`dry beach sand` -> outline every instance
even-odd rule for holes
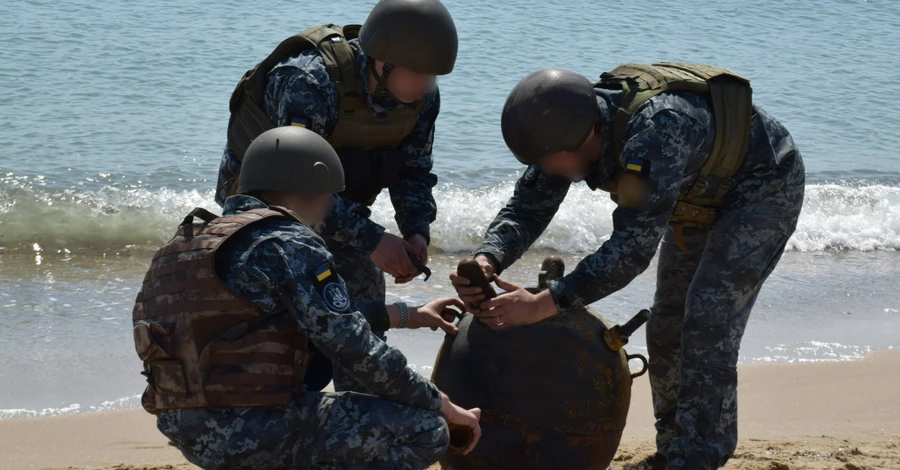
[[[736,470],[838,469],[843,470],[879,469],[900,469],[900,349],[873,352],[859,362],[750,365],[740,367],[740,443],[735,456],[725,468]],[[118,469],[122,470],[193,469],[155,428],[153,417],[139,410],[80,414],[51,418],[0,420],[0,469]],[[637,379],[627,428],[615,464],[621,465],[636,461],[652,452],[653,423],[647,377]]]

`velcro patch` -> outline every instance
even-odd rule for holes
[[[639,174],[645,177],[649,176],[650,168],[650,161],[642,160],[634,158],[628,158],[626,162],[625,168],[626,172],[635,174]]]
[[[536,165],[530,165],[523,174],[520,181],[523,186],[527,188],[532,188],[535,184],[541,173],[540,168]]]
[[[323,299],[330,310],[340,313],[346,313],[350,307],[350,297],[342,280],[337,273],[333,264],[329,262],[322,265],[313,270],[312,275],[315,285],[317,291]]]
[[[332,311],[341,313],[348,312],[350,305],[350,296],[342,282],[338,279],[337,281],[325,284],[322,290],[321,294],[326,304]]]
[[[334,275],[334,271],[330,263],[326,263],[316,269],[314,272],[315,277],[318,282],[322,282]]]

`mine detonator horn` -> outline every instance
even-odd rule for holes
[[[624,347],[628,342],[630,336],[645,323],[650,319],[651,311],[647,309],[643,309],[633,317],[625,325],[616,325],[604,332],[604,339],[608,347],[614,351],[618,351]],[[647,359],[640,354],[626,355],[629,361],[633,359],[639,359],[643,364],[642,368],[638,373],[632,374],[632,379],[636,378],[646,373],[648,365]]]
[[[549,288],[548,282],[562,277],[565,273],[565,264],[563,260],[556,256],[548,256],[543,261],[539,275],[538,288],[542,290]]]
[[[493,288],[490,282],[485,276],[479,263],[473,259],[466,258],[459,262],[457,269],[457,274],[469,280],[471,286],[481,288],[484,294],[483,302],[497,296],[496,292]],[[477,308],[477,305],[467,305],[471,308]]]

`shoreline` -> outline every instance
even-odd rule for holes
[[[872,352],[857,361],[791,364],[751,364],[739,366],[739,425],[740,441],[735,456],[725,468],[743,470],[830,469],[851,470],[874,469],[900,469],[900,348]],[[153,417],[139,409],[82,413],[65,416],[0,420],[0,441],[5,449],[0,454],[0,469],[115,469],[119,470],[194,469],[156,429]],[[653,421],[647,376],[636,379],[627,426],[615,462],[625,464],[639,460],[653,451]]]

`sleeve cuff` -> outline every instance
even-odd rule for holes
[[[503,253],[499,250],[486,246],[482,246],[474,253],[473,257],[475,257],[483,255],[489,258],[494,262],[495,268],[495,272],[498,276],[505,270],[506,266]]]
[[[377,332],[384,332],[390,329],[390,321],[386,307],[383,302],[379,301],[369,302],[359,304],[359,311],[365,318],[369,324],[372,331]]]
[[[404,239],[407,240],[415,235],[420,235],[426,240],[426,245],[430,245],[431,241],[430,236],[430,229],[428,225],[414,225],[416,226],[402,227],[399,229]]]
[[[428,404],[423,408],[433,411],[440,411],[442,402],[440,392],[436,385],[429,381],[426,381],[426,383],[431,389],[429,397],[430,399]]]
[[[556,306],[560,313],[565,313],[572,308],[577,306],[574,301],[574,294],[570,288],[568,288],[568,284],[566,281],[566,276],[560,279],[552,280],[548,283],[551,296]]]
[[[371,254],[377,247],[385,231],[384,227],[376,223],[370,221],[363,229],[361,229],[358,235],[359,245],[360,250],[366,253]]]

